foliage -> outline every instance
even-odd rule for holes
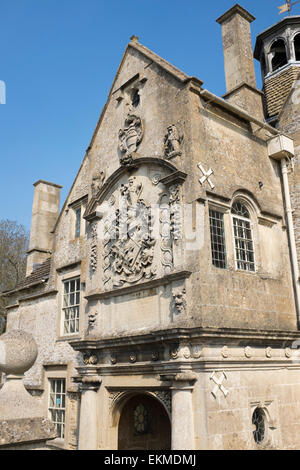
[[[15,221],[5,220],[0,220],[0,292],[2,293],[15,288],[20,281],[25,277],[26,265],[26,252],[28,248],[29,235],[24,226]],[[5,329],[5,318],[6,317],[5,308],[8,302],[6,297],[2,295],[0,298],[0,334]]]

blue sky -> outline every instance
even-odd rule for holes
[[[113,0],[0,0],[0,79],[6,83],[6,105],[0,104],[0,156],[1,160],[0,219],[16,220],[30,228],[34,181],[42,179],[63,185],[62,203],[67,195],[89,143],[129,37],[134,34],[140,37],[140,42],[188,74],[199,77],[206,88],[221,96],[225,91],[221,28],[214,20],[237,2],[233,0],[202,1],[198,0]],[[257,18],[252,25],[253,46],[257,34],[283,18],[276,9],[285,0],[241,0],[240,4]],[[300,14],[300,4],[294,7],[294,14]],[[257,66],[258,85],[261,86],[259,70]]]

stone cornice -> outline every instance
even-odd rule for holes
[[[138,292],[142,290],[149,289],[159,286],[169,284],[173,281],[187,278],[191,275],[191,271],[178,271],[180,272],[175,272],[160,278],[153,279],[136,285],[119,288],[113,290],[105,291],[95,291],[91,292],[84,297],[89,300],[93,300],[111,298],[122,295]]]
[[[165,342],[170,344],[196,340],[205,341],[209,341],[213,344],[229,344],[249,345],[249,343],[258,345],[266,342],[282,346],[282,344],[287,345],[295,341],[300,340],[300,331],[274,331],[266,330],[262,331],[242,329],[220,328],[210,328],[193,327],[189,328],[174,328],[152,331],[151,333],[126,336],[107,337],[105,338],[87,338],[70,341],[70,345],[77,351],[102,349],[109,348],[122,348],[132,346],[161,344]]]

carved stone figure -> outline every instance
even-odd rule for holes
[[[95,326],[96,321],[98,314],[99,313],[95,310],[90,310],[88,314],[88,324],[89,330],[92,330]]]
[[[184,287],[182,290],[177,292],[173,293],[173,299],[175,311],[180,314],[185,313],[186,307],[186,291]]]
[[[102,171],[93,175],[91,187],[92,191],[92,197],[95,197],[99,191],[102,187],[105,179],[105,171]]]
[[[183,135],[180,135],[177,128],[173,123],[172,125],[168,126],[167,130],[167,134],[165,135],[164,144],[165,158],[168,159],[174,158],[174,157],[183,155],[182,154],[181,148],[181,144],[183,140]]]
[[[119,130],[119,148],[122,154],[120,161],[120,163],[124,165],[132,163],[132,153],[136,152],[137,148],[141,141],[143,136],[143,131],[142,122],[140,118],[134,115],[128,115],[125,121],[124,128]]]

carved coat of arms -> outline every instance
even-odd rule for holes
[[[105,260],[106,271],[110,272],[109,276],[105,276],[106,282],[110,281],[111,287],[120,287],[124,285],[133,284],[142,279],[150,279],[155,276],[155,269],[153,264],[155,239],[151,236],[151,219],[150,210],[141,197],[143,189],[142,184],[137,182],[136,177],[133,176],[128,179],[128,184],[121,185],[120,190],[120,205],[116,213],[114,222],[116,227],[113,230],[117,236],[109,242],[104,250],[106,259]]]
[[[121,158],[120,160],[121,164],[129,164],[132,160],[132,153],[136,152],[137,148],[141,141],[143,136],[143,128],[142,123],[140,118],[134,115],[128,115],[125,121],[124,128],[119,130],[119,148],[122,154]]]

